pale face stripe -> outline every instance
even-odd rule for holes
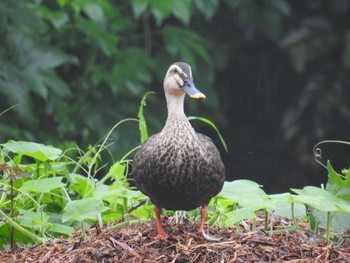
[[[172,71],[176,69],[177,70],[179,75],[181,75],[185,76],[185,78],[189,77],[192,78],[192,71],[190,66],[188,64],[189,70],[189,74],[190,76],[187,75],[182,69],[182,68],[177,65],[173,65],[168,69],[167,74],[167,75]]]

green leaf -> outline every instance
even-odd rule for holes
[[[96,23],[100,23],[105,21],[104,12],[100,5],[96,3],[91,1],[88,1],[84,4],[83,9],[84,11],[90,19]]]
[[[98,216],[98,214],[108,210],[108,208],[104,206],[103,202],[101,198],[84,198],[84,199],[72,201],[68,202],[65,208],[64,207],[64,212],[62,217],[62,221],[63,223],[69,221],[69,220],[73,220],[81,222],[85,220],[96,220]]]
[[[47,231],[62,234],[69,236],[75,231],[73,227],[61,224],[53,223],[52,224],[50,227],[48,227]]]
[[[346,179],[349,180],[350,180],[350,169],[343,169],[342,172],[345,176]]]
[[[150,0],[151,4],[151,11],[154,16],[156,20],[158,25],[160,25],[164,19],[168,17],[173,9],[174,0],[166,0],[168,1],[160,0]]]
[[[44,193],[49,192],[54,189],[63,187],[66,185],[65,184],[61,182],[63,178],[64,177],[54,177],[52,178],[46,178],[35,180],[29,180],[24,182],[20,188],[21,191],[32,192]]]
[[[174,56],[179,56],[181,59],[186,61],[194,67],[196,59],[195,60],[196,55],[205,61],[208,62],[210,61],[209,55],[207,51],[204,46],[204,40],[197,34],[192,31],[183,28],[172,26],[165,26],[162,31],[166,45],[165,47],[170,54]],[[178,39],[181,38],[181,41]]]
[[[337,211],[341,211],[338,205],[343,204],[346,202],[342,199],[338,198],[330,192],[320,188],[311,186],[307,186],[302,189],[290,189],[294,192],[298,194],[299,195],[293,195],[293,201],[296,202],[300,202],[312,207],[318,210],[325,212]]]
[[[233,202],[238,204],[243,207],[248,207],[254,204],[258,204],[261,210],[267,203],[268,197],[265,192],[261,188],[261,186],[254,182],[249,180],[237,180],[230,182],[225,182],[222,190],[219,194],[219,196],[227,199]]]
[[[347,201],[350,201],[350,179],[346,177],[343,179],[333,168],[329,161],[327,163],[327,169],[329,174],[328,179],[327,185],[326,186],[326,190],[329,191],[334,194],[334,195]]]
[[[171,13],[183,23],[183,24],[188,25],[190,20],[191,14],[191,7],[192,1],[190,0],[182,0],[180,1],[174,1]]]
[[[350,215],[346,213],[340,212],[331,212],[330,219],[330,228],[332,231],[340,233],[341,232],[345,232],[350,229]],[[329,212],[325,212],[315,209],[311,209],[311,212],[313,220],[315,220],[316,225],[320,225],[321,227],[326,228],[327,224],[327,213]]]
[[[115,35],[105,31],[104,30],[100,28],[100,26],[93,22],[89,20],[79,17],[77,17],[77,25],[81,30],[82,31],[93,40],[95,41],[104,53],[105,55],[110,56],[115,53],[117,52],[117,45],[118,39]]]
[[[70,189],[76,192],[82,197],[91,197],[93,196],[95,184],[93,180],[91,179],[78,174],[69,174],[68,177],[71,184],[69,186]]]
[[[59,158],[63,151],[59,149],[54,147],[32,142],[20,141],[15,141],[11,140],[6,143],[2,144],[0,144],[4,149],[9,151],[13,153],[17,153],[18,155],[23,156],[23,155],[31,157],[42,162],[45,162],[49,160],[53,161]]]
[[[214,16],[217,11],[219,5],[219,1],[217,0],[205,0],[207,1],[199,0],[195,0],[194,3],[200,12],[205,16],[207,20],[209,20]]]
[[[136,18],[140,17],[145,11],[149,5],[150,0],[132,0],[131,2],[133,13]]]
[[[20,215],[18,217],[20,221],[21,226],[23,226],[31,228],[38,230],[42,229],[46,230],[50,225],[48,222],[49,217],[48,216],[45,212],[34,212],[29,210],[19,209],[19,211]]]
[[[71,0],[57,0],[57,2],[61,8],[62,7],[64,6]]]
[[[285,202],[281,203],[275,203],[274,207],[269,209],[269,212],[272,214],[280,216],[285,218],[292,219],[292,213],[291,206],[291,202],[287,203],[288,202]],[[300,203],[294,203],[294,217],[297,218],[305,218],[306,216],[306,208],[304,204]]]
[[[37,70],[46,70],[52,68],[52,69],[62,65],[66,63],[77,64],[78,62],[77,58],[74,56],[68,55],[62,51],[58,49],[52,49],[54,48],[39,52],[36,55],[38,60],[40,61],[32,62],[31,66],[33,67],[37,67]]]
[[[233,225],[234,224],[242,220],[247,219],[251,219],[256,218],[256,211],[260,210],[259,209],[259,207],[257,206],[252,205],[252,206],[245,207],[235,210],[224,215],[226,217],[224,220],[223,226],[228,227],[232,227]]]
[[[226,152],[228,152],[228,149],[226,144],[220,132],[214,123],[208,119],[200,117],[189,116],[188,119],[189,120],[199,120],[210,125],[217,133],[222,144]]]
[[[140,134],[140,138],[141,144],[148,139],[148,132],[147,125],[146,121],[144,117],[143,110],[146,105],[146,99],[149,94],[155,94],[155,92],[147,92],[143,97],[140,103],[139,111],[138,112],[139,126]]]
[[[119,181],[123,180],[125,177],[125,171],[126,167],[125,164],[121,163],[118,160],[116,163],[111,166],[108,172],[107,177],[112,177],[114,180]]]
[[[338,208],[340,212],[346,213],[350,214],[350,205],[344,202],[345,203],[340,203],[335,205],[338,207]]]

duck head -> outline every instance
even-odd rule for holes
[[[168,94],[178,96],[184,96],[186,93],[190,97],[196,99],[204,99],[206,96],[197,89],[194,84],[192,74],[191,67],[187,63],[181,62],[176,62],[171,65],[168,70],[165,77],[164,82],[164,88],[166,95]]]

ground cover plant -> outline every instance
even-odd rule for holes
[[[140,141],[143,142],[148,136],[143,110],[146,98],[150,94],[146,94],[142,100],[138,113],[138,119],[126,119],[116,124],[109,132],[102,141],[84,151],[77,147],[70,149],[62,149],[38,143],[12,140],[0,144],[0,169],[1,173],[0,184],[1,188],[0,197],[0,249],[6,251],[18,247],[43,243],[62,237],[79,236],[82,241],[89,235],[90,229],[122,231],[131,225],[149,226],[148,222],[152,220],[153,207],[147,197],[133,187],[129,175],[129,166],[133,153],[137,148],[129,150],[120,160],[114,160],[112,155],[108,150],[110,134],[117,130],[120,125],[138,125],[140,132]],[[339,175],[327,161],[328,180],[326,185],[321,187],[307,186],[302,189],[291,189],[291,193],[286,193],[270,195],[265,193],[260,184],[247,180],[237,180],[225,183],[221,193],[210,202],[208,209],[207,225],[228,229],[234,229],[234,233],[252,233],[259,229],[271,239],[276,235],[297,232],[304,232],[310,240],[320,240],[326,245],[336,245],[348,241],[348,231],[350,227],[350,169],[344,169]],[[195,210],[187,213],[185,226],[191,230],[199,218],[199,211]],[[191,117],[192,120],[202,120],[217,129],[211,121],[201,118]],[[320,150],[316,146],[315,157],[318,161],[321,157]],[[97,174],[107,168],[107,172],[97,180]],[[167,211],[171,221],[175,214],[171,211]],[[225,234],[230,239],[233,243],[233,235]],[[152,235],[151,231],[147,233],[148,237]],[[110,158],[110,164],[105,160]],[[191,243],[186,235],[187,242]]]

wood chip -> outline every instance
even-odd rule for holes
[[[156,240],[153,238],[155,231],[154,226],[146,223],[113,230],[93,229],[87,230],[88,236],[82,241],[79,232],[67,239],[58,239],[44,245],[29,247],[20,247],[8,252],[0,251],[0,262],[29,262],[55,263],[66,262],[103,262],[107,263],[118,262],[148,263],[161,262],[170,262],[175,263],[184,262],[188,263],[199,262],[212,262],[216,263],[227,262],[284,262],[295,263],[318,262],[329,262],[346,263],[350,260],[349,238],[337,246],[325,244],[324,240],[318,240],[306,233],[298,231],[292,232],[286,232],[272,236],[264,234],[259,227],[263,227],[264,222],[260,219],[256,231],[245,230],[239,233],[232,228],[226,228],[210,227],[211,234],[222,239],[218,242],[208,242],[201,234],[197,233],[198,224],[173,224],[170,218],[165,225],[165,231],[169,234],[169,238]]]

